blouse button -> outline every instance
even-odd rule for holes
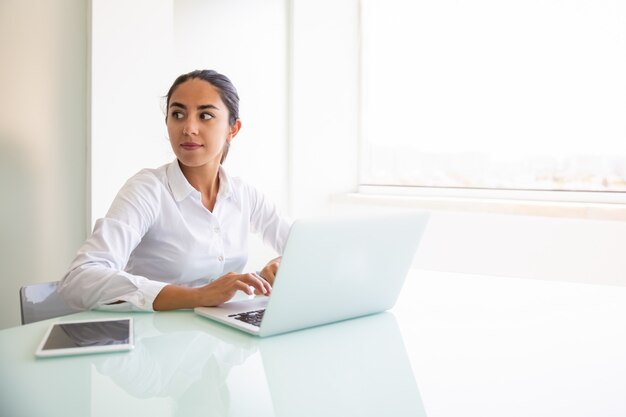
[[[224,257],[220,255],[218,258],[218,261],[223,262],[224,261]]]

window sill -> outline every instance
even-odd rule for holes
[[[433,189],[419,189],[401,193],[394,192],[396,187],[361,187],[357,193],[351,193],[336,195],[331,198],[331,203],[335,205],[348,205],[371,206],[404,209],[414,209],[434,211],[450,211],[473,212],[552,217],[622,221],[626,221],[626,197],[623,193],[603,195],[596,193],[571,193],[568,197],[575,197],[578,201],[560,201],[548,197],[563,193],[539,192],[535,193],[499,192],[474,195],[466,190],[461,190],[460,194],[450,195],[449,191]],[[588,201],[593,198],[599,201]]]

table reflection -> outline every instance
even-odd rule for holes
[[[180,320],[170,320],[171,316],[157,314],[135,315],[135,349],[127,355],[110,355],[94,358],[94,364],[98,372],[109,377],[117,385],[133,397],[143,399],[169,397],[174,401],[172,412],[166,415],[185,416],[207,416],[207,410],[212,410],[209,415],[222,416],[229,415],[231,394],[226,382],[229,372],[233,367],[244,363],[249,356],[255,352],[257,348],[253,340],[244,335],[234,334],[216,326],[211,333],[199,329],[195,320],[190,320],[187,324]]]
[[[260,340],[259,347],[262,357],[275,411],[277,416],[426,416],[420,396],[396,321],[392,313],[383,313],[375,315]]]
[[[187,326],[159,314],[139,316],[135,319],[136,349],[128,355],[110,355],[95,359],[95,368],[133,397],[145,399],[159,397],[170,397],[174,404],[168,415],[187,416],[205,415],[220,416],[250,415],[301,416],[425,416],[420,396],[394,316],[390,312],[268,338],[260,339],[198,317],[190,317]],[[238,367],[246,368],[236,374],[244,377],[228,377]],[[256,404],[242,405],[253,397],[257,395]],[[251,364],[260,357],[261,366]]]

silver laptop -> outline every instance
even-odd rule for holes
[[[419,212],[400,213],[297,220],[292,226],[270,297],[260,296],[250,299],[231,301],[216,307],[200,307],[195,309],[196,313],[255,335],[264,337],[380,312],[391,308],[395,303],[409,269],[428,220],[428,214]]]

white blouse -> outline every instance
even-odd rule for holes
[[[164,286],[170,283],[193,287],[204,285],[229,272],[241,272],[247,263],[248,237],[250,233],[260,234],[264,242],[281,255],[284,249],[291,222],[258,191],[238,178],[229,176],[221,166],[219,171],[220,187],[213,213],[203,206],[200,193],[191,186],[183,175],[177,160],[160,168],[143,170],[128,180],[116,197],[105,217],[97,220],[92,234],[79,250],[59,288],[61,294],[71,306],[88,309],[129,310],[152,310],[153,301]],[[110,304],[116,301],[125,301],[118,304]]]

